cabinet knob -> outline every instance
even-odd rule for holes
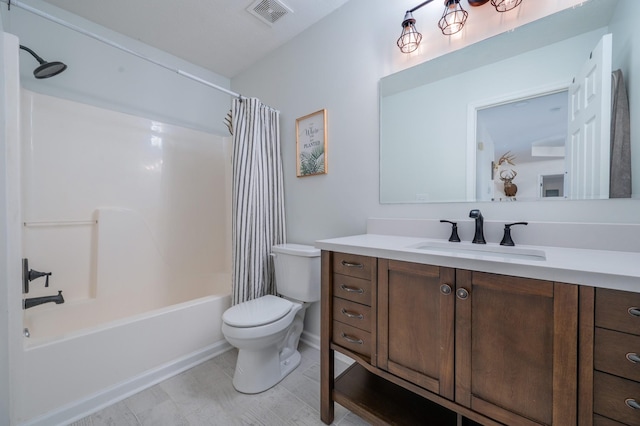
[[[626,356],[627,360],[635,364],[636,363],[640,363],[640,356],[636,353],[627,353]]]
[[[625,404],[629,407],[633,409],[640,409],[640,405],[635,399],[629,398],[625,400]]]
[[[456,293],[457,297],[462,300],[464,300],[468,298],[469,294],[467,290],[463,288],[461,288],[456,291]]]
[[[628,309],[628,313],[632,316],[636,317],[640,317],[640,308],[636,307],[631,307]]]
[[[440,288],[441,293],[447,295],[451,294],[452,290],[451,286],[447,284],[443,284]]]

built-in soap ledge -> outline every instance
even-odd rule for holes
[[[493,220],[485,214],[484,225],[484,234],[487,242],[499,243],[502,237],[505,224],[517,220],[528,220],[528,226],[519,228],[513,231],[513,237],[517,245],[545,246],[633,252],[640,252],[640,224],[583,223],[563,222],[538,222],[519,217],[512,220]],[[461,212],[460,217],[445,217],[436,219],[386,218],[368,218],[367,223],[367,233],[371,234],[419,237],[447,240],[451,232],[450,227],[439,222],[441,218],[458,222],[458,232],[462,241],[472,241],[474,233],[474,221],[465,217],[466,210]]]

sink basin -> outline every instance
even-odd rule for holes
[[[462,243],[444,242],[432,241],[434,242],[424,242],[410,247],[418,250],[433,251],[451,254],[451,255],[462,254],[470,255],[482,258],[490,257],[502,259],[517,259],[521,260],[546,261],[546,254],[543,250],[515,247],[503,246],[491,244],[482,245],[480,244]]]

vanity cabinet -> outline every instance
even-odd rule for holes
[[[457,403],[505,424],[514,425],[575,425],[577,421],[577,364],[578,286],[547,281],[464,270],[456,270],[456,366],[455,399]]]
[[[378,345],[377,349],[378,367],[443,397],[453,400],[454,394],[454,357],[455,271],[450,268],[443,268],[435,266],[379,259],[378,290]]]
[[[358,259],[346,254],[322,251],[321,418],[327,425],[333,421],[333,401],[337,402],[374,424],[499,425],[577,425],[578,286],[574,285],[371,257]],[[363,312],[343,304],[345,275],[353,277],[354,265],[345,270],[343,263],[364,265],[357,268],[371,287]],[[354,326],[365,333],[361,343],[353,344],[342,336],[357,337],[344,331],[350,319],[341,318],[344,309],[349,313],[360,312],[371,319],[366,326]],[[334,380],[333,351],[345,354],[357,362]],[[377,273],[371,270],[364,275],[365,265],[377,266]]]
[[[608,289],[595,289],[595,318],[593,360],[593,401],[594,425],[640,425],[640,294]]]
[[[332,283],[331,296],[332,310],[332,341],[346,349],[370,359],[375,350],[376,344],[376,322],[375,305],[371,303],[375,298],[377,265],[375,258],[363,256],[337,253],[331,259]]]

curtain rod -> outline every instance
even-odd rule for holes
[[[142,59],[192,80],[235,97],[243,98],[241,95],[230,90],[203,79],[187,72],[176,68],[171,67],[161,62],[139,53],[106,38],[56,17],[16,0],[0,0],[8,5],[8,10],[12,6],[18,7],[41,17],[87,36],[111,46]]]

